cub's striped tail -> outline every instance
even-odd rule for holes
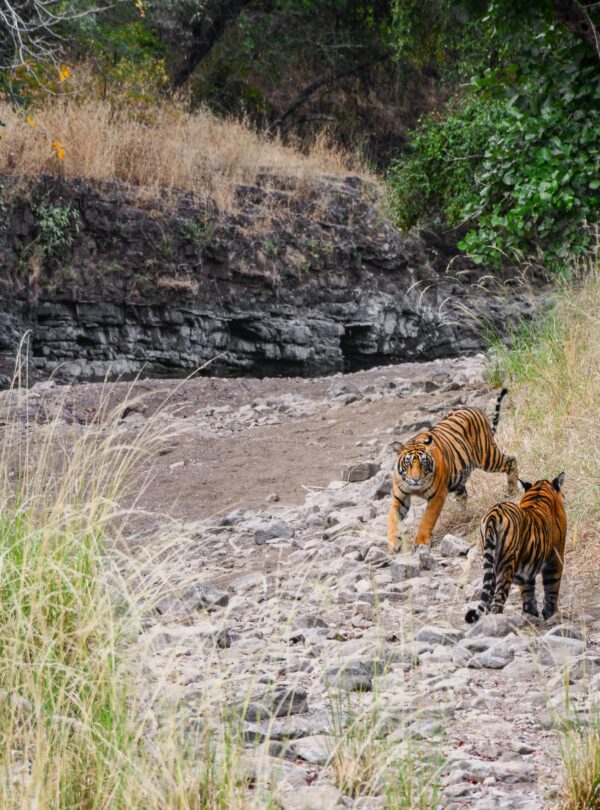
[[[500,392],[497,399],[496,404],[494,417],[492,423],[492,433],[495,434],[496,432],[500,417],[500,413],[501,405],[503,399],[508,392],[508,388],[503,388]]]
[[[495,524],[495,520],[490,520],[490,516],[486,517],[481,525],[481,529],[483,552],[483,585],[479,604],[476,609],[470,609],[465,615],[465,621],[471,624],[477,622],[482,614],[488,612],[490,604],[495,594],[496,586],[496,573],[495,568],[497,528]]]

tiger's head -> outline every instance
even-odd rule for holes
[[[430,484],[435,472],[435,460],[430,452],[433,439],[430,434],[424,434],[397,448],[398,453],[395,466],[395,470],[405,484],[416,491],[422,490]]]
[[[523,499],[530,501],[539,495],[543,494],[552,499],[564,502],[563,487],[566,473],[562,472],[552,481],[543,479],[532,483],[519,479],[519,481],[524,491]]]

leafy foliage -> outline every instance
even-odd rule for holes
[[[106,100],[115,108],[124,103],[130,117],[145,121],[153,118],[148,109],[185,85],[185,103],[247,120],[251,125],[306,147],[326,129],[330,139],[361,154],[375,165],[388,167],[394,217],[403,228],[427,224],[451,228],[468,226],[462,246],[477,260],[495,265],[532,258],[561,273],[590,245],[586,224],[597,220],[600,138],[598,53],[571,16],[584,15],[588,31],[600,26],[600,5],[567,0],[539,0],[526,4],[516,0],[272,0],[129,0],[104,4],[83,0],[0,0],[0,58],[0,94],[20,106],[36,105],[42,92]],[[20,45],[29,43],[37,5],[46,10],[41,49],[26,58]],[[23,31],[15,38],[3,21],[2,10],[12,7],[23,10]],[[49,151],[55,164],[69,154],[58,132],[53,134]],[[433,109],[417,126],[418,116]]]
[[[75,234],[79,231],[80,219],[77,211],[68,206],[54,206],[43,204],[34,209],[37,216],[37,239],[44,254],[50,257],[55,257],[72,246]]]
[[[583,223],[597,220],[600,208],[600,78],[596,65],[582,65],[582,54],[573,55],[565,50],[560,60],[542,53],[524,80],[513,89],[503,105],[478,174],[478,199],[475,205],[465,207],[465,217],[477,222],[477,227],[469,232],[461,246],[480,260],[496,261],[503,252],[511,259],[538,254],[550,268],[559,271],[565,269],[570,257],[584,254],[591,239]]]
[[[466,99],[454,102],[444,114],[434,113],[423,120],[410,136],[410,151],[408,155],[392,162],[388,175],[390,183],[393,214],[401,227],[407,229],[425,221],[455,227],[463,221],[465,213],[477,203],[478,197],[473,181],[474,172],[481,163],[489,140],[495,129],[496,120],[503,106],[494,100],[482,100],[472,96]]]
[[[518,15],[523,11],[509,1],[489,3],[490,13],[480,21],[481,41],[485,46],[467,91],[459,87],[443,112],[426,117],[410,137],[410,153],[392,164],[389,174],[395,219],[404,228],[435,222],[447,228],[466,222],[472,226],[460,246],[476,259],[494,265],[534,258],[556,272],[568,272],[575,258],[586,252],[591,240],[585,223],[596,223],[600,207],[599,182],[600,156],[600,76],[597,63],[586,49],[548,16],[551,4],[535,4],[524,12],[526,25]],[[464,61],[473,66],[474,50],[470,45]]]

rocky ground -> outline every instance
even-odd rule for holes
[[[407,438],[458,404],[476,405],[491,413],[496,395],[485,382],[484,357],[395,366],[319,380],[201,380],[188,382],[175,393],[174,438],[158,460],[153,479],[136,499],[144,514],[132,528],[131,545],[145,630],[131,645],[140,682],[140,702],[158,738],[172,712],[183,734],[191,739],[229,716],[246,745],[236,764],[248,779],[248,805],[296,810],[355,807],[529,808],[556,808],[561,788],[559,725],[565,718],[588,722],[592,706],[600,700],[600,610],[590,604],[567,560],[559,614],[547,622],[524,619],[514,592],[503,616],[485,618],[471,628],[463,620],[467,607],[478,600],[482,571],[475,530],[484,508],[504,496],[504,478],[475,472],[467,505],[449,499],[430,547],[389,556],[385,533],[393,439]],[[146,400],[123,414],[123,428],[133,434],[143,426],[173,384],[144,382]],[[64,426],[81,425],[97,406],[96,386],[75,387],[62,402]],[[408,534],[413,534],[424,505],[417,501],[406,519]],[[501,421],[499,442],[518,455],[518,448]],[[38,409],[39,418],[52,404],[51,389]],[[126,387],[111,389],[118,402]],[[406,795],[406,783],[421,786]]]

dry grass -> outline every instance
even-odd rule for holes
[[[404,738],[404,731],[397,729],[391,740],[381,725],[379,714],[383,708],[376,694],[371,707],[362,713],[357,713],[347,727],[336,731],[336,744],[331,753],[329,764],[329,776],[343,793],[354,798],[385,796],[386,806],[398,810],[426,810],[436,805],[443,759],[436,756],[435,741],[431,741],[429,754],[425,755]],[[334,709],[334,729],[336,713]],[[336,705],[332,698],[332,706]]]
[[[600,460],[597,449],[600,422],[600,270],[594,266],[587,268],[580,282],[558,293],[555,306],[541,322],[516,334],[509,348],[497,347],[497,365],[494,376],[507,382],[517,406],[505,425],[505,443],[518,459],[521,479],[534,481],[541,478],[552,478],[562,471],[566,472],[565,492],[569,524],[567,568],[576,571],[579,578],[595,588],[600,584],[600,570],[597,563],[600,552]]]
[[[148,672],[143,666],[156,654],[155,637],[163,631],[153,609],[159,598],[194,584],[198,578],[194,534],[154,532],[150,541],[132,553],[119,529],[130,527],[135,508],[121,510],[118,500],[124,487],[136,492],[161,446],[174,440],[172,422],[163,410],[150,417],[130,444],[120,419],[126,407],[144,407],[141,402],[121,402],[111,411],[108,395],[87,426],[70,426],[61,421],[62,403],[56,402],[48,423],[29,425],[28,413],[36,413],[39,393],[18,388],[0,397],[0,729],[4,745],[0,750],[0,807],[12,810],[38,808],[84,810],[265,810],[279,806],[274,797],[285,762],[264,754],[247,748],[230,705],[259,687],[260,663],[254,673],[246,673],[234,658],[223,659],[209,641],[199,662],[193,715],[179,704],[178,684],[172,681],[181,647],[176,645],[161,658],[161,666]],[[440,773],[430,761],[418,761],[396,745],[387,745],[377,726],[377,705],[347,729],[342,722],[337,729],[338,754],[330,772],[343,788],[357,795],[386,793],[390,806],[401,808],[429,807]],[[269,615],[269,603],[256,607]]]
[[[29,176],[45,172],[88,179],[121,181],[155,195],[164,190],[184,189],[215,200],[221,208],[232,208],[237,185],[254,183],[261,171],[295,178],[300,186],[314,181],[325,174],[336,175],[364,173],[363,167],[354,159],[333,146],[325,133],[315,138],[310,147],[302,151],[284,145],[280,140],[257,132],[241,121],[219,118],[206,109],[190,115],[182,105],[175,102],[156,103],[143,109],[132,110],[125,99],[81,99],[76,97],[49,98],[27,114],[0,102],[0,118],[5,124],[0,142],[0,171]],[[61,160],[58,155],[58,143],[65,152]]]
[[[574,732],[566,734],[563,739],[562,749],[564,769],[563,800],[561,804],[561,810],[597,810],[600,806],[600,736],[597,729],[593,728],[582,733]]]
[[[504,421],[501,442],[518,457],[521,478],[533,481],[540,478],[552,478],[564,470],[566,474],[565,492],[568,522],[565,576],[577,598],[578,610],[595,605],[600,581],[600,458],[597,447],[600,423],[600,269],[597,262],[582,269],[580,278],[557,294],[555,305],[540,322],[517,332],[509,347],[496,345],[496,365],[492,373],[496,381],[508,383],[516,406]],[[559,806],[565,810],[593,810],[600,807],[600,735],[596,724],[589,727],[561,730],[563,762],[563,795]]]

